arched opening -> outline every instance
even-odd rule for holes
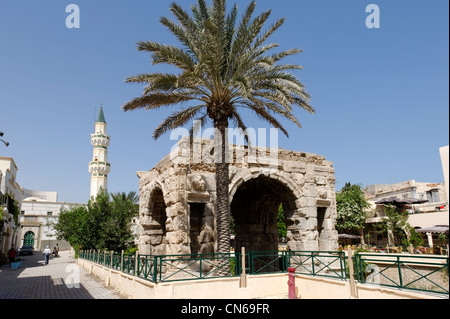
[[[291,219],[296,209],[295,204],[296,199],[292,191],[285,185],[279,181],[265,176],[260,176],[256,178],[251,179],[239,186],[235,193],[231,202],[231,214],[234,221],[234,230],[235,234],[234,247],[236,251],[240,251],[241,247],[245,247],[247,251],[278,251],[279,237],[279,233],[277,223],[278,210],[281,203],[283,206],[286,226],[288,230],[294,223]]]
[[[33,246],[34,248],[34,244],[35,236],[34,232],[30,231],[27,231],[24,236],[24,240],[23,245],[26,246]]]
[[[159,188],[155,188],[150,194],[148,202],[148,209],[144,212],[140,222],[143,229],[144,241],[144,247],[140,251],[145,254],[160,255],[164,255],[166,252],[166,220],[167,222],[166,206],[162,190]]]

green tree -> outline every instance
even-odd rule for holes
[[[130,227],[132,218],[138,215],[138,211],[136,201],[136,192],[130,192],[129,194],[119,193],[110,195],[105,191],[101,190],[95,199],[89,201],[87,206],[75,206],[61,211],[58,221],[54,226],[58,238],[63,238],[69,242],[76,250],[81,249],[113,250],[117,251],[129,248],[133,243],[133,237]],[[133,204],[133,197],[135,201]]]
[[[155,140],[166,132],[185,125],[194,120],[199,120],[203,126],[210,122],[215,129],[216,161],[215,166],[217,198],[216,203],[218,252],[228,253],[230,246],[230,227],[228,189],[229,185],[229,165],[225,159],[227,129],[230,123],[246,132],[247,128],[238,110],[245,109],[253,111],[256,116],[268,122],[288,136],[287,131],[274,115],[279,115],[301,127],[293,112],[293,106],[297,106],[313,114],[314,110],[309,103],[309,95],[300,81],[291,71],[302,69],[299,65],[278,63],[284,58],[298,54],[301,50],[293,49],[271,54],[267,53],[279,45],[274,43],[266,43],[267,39],[282,26],[285,20],[280,19],[263,31],[271,13],[271,9],[253,18],[256,2],[252,1],[245,10],[239,24],[237,4],[227,13],[225,0],[213,0],[211,6],[207,5],[205,0],[199,0],[191,8],[192,16],[175,3],[171,4],[170,9],[178,23],[163,16],[159,21],[179,40],[180,46],[168,45],[149,41],[137,43],[137,50],[151,52],[153,64],[166,64],[177,68],[180,73],[148,73],[130,77],[126,81],[130,83],[141,83],[145,85],[143,95],[132,100],[123,106],[124,112],[141,108],[154,109],[170,106],[187,105],[175,112],[160,124],[153,133]]]
[[[424,243],[424,241],[420,233],[416,232],[415,228],[409,225],[408,224],[408,228],[409,236],[408,236],[404,239],[402,243],[404,246],[408,246],[411,244],[415,247],[422,246]]]
[[[400,243],[405,246],[409,246],[410,243],[416,246],[423,244],[423,240],[420,235],[416,233],[413,227],[407,222],[408,216],[408,211],[404,209],[399,209],[392,205],[386,205],[384,209],[385,216],[382,220],[378,225],[378,229],[382,232],[388,234],[388,244],[395,244],[396,241]]]
[[[100,247],[104,247],[116,251],[124,250],[133,245],[133,236],[131,232],[131,224],[132,218],[138,215],[138,207],[136,203],[133,203],[133,198],[136,194],[134,191],[134,194],[130,193],[124,197],[124,193],[111,194],[112,199],[109,203],[108,207],[110,211],[108,216],[102,225],[102,233]]]
[[[87,249],[96,249],[97,237],[96,232],[97,228],[86,207],[84,206],[72,206],[67,209],[62,209],[59,215],[58,222],[53,225],[58,239],[64,238],[77,252],[80,248]]]
[[[353,185],[350,183],[346,183],[344,187],[338,192],[336,194],[337,217],[335,226],[338,231],[343,233],[348,232],[353,233],[357,232],[359,233],[362,229],[367,216],[366,212],[370,205],[365,198],[364,193],[360,185]]]
[[[277,220],[277,224],[278,232],[279,236],[283,238],[286,237],[287,233],[287,229],[286,225],[284,221],[285,217],[285,215],[282,204],[280,204],[278,211]]]

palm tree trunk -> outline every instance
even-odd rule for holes
[[[215,150],[218,151],[215,158],[216,176],[216,214],[217,234],[218,248],[217,246],[218,253],[230,253],[230,229],[229,206],[229,164],[226,159],[228,146],[227,139],[227,134],[226,130],[228,126],[228,120],[225,116],[220,119],[215,121]]]

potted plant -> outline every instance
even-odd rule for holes
[[[20,258],[16,258],[14,262],[11,262],[11,269],[18,269],[22,264],[22,259]]]

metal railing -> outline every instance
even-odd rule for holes
[[[145,255],[90,251],[81,251],[78,257],[155,283],[240,276],[242,271],[242,257],[241,253],[182,255]],[[434,292],[444,294],[449,294],[449,258],[445,256],[431,256],[399,254],[381,254],[358,252],[353,256],[354,276],[357,282],[398,288]],[[349,273],[347,259],[344,251],[258,251],[245,254],[246,274],[253,275],[280,273],[287,273],[289,268],[294,268],[296,274],[328,277],[345,280],[349,277]]]
[[[240,260],[240,254],[235,253],[223,254],[174,255],[149,255],[123,254],[107,252],[89,251],[80,251],[79,257],[106,267],[110,268],[154,282],[163,282],[214,278],[228,276],[240,276],[241,272]]]
[[[398,288],[432,292],[445,294],[449,294],[449,258],[444,256],[432,256],[376,254],[364,253],[357,253],[354,258],[355,262],[355,275],[358,282],[363,283]]]
[[[345,253],[341,251],[289,251],[288,254],[290,267],[295,268],[295,273],[315,276],[334,277],[332,278],[346,279],[347,275]]]
[[[181,255],[155,256],[155,262],[158,266],[155,281],[160,282],[201,279],[238,276],[240,275],[240,254],[234,253],[222,254],[218,254]]]

